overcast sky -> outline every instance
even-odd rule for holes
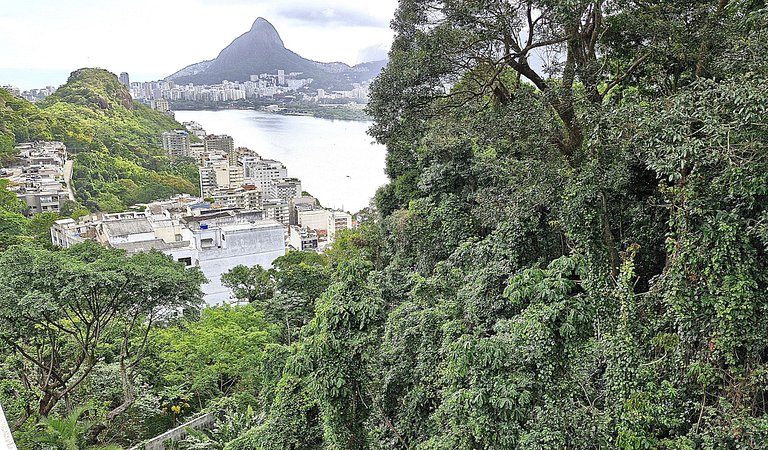
[[[0,8],[0,85],[11,84],[24,89],[63,84],[71,71],[84,67],[101,67],[116,73],[128,71],[132,81],[147,81],[160,79],[190,64],[213,58],[236,37],[248,31],[256,17],[264,17],[274,25],[288,48],[307,58],[324,62],[339,61],[351,64],[384,58],[393,37],[389,25],[397,5],[396,0],[10,0]]]

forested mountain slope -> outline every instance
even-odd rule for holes
[[[276,261],[272,269],[238,267],[223,277],[245,305],[205,310],[201,316],[158,322],[146,337],[146,348],[126,384],[118,382],[120,341],[119,326],[101,343],[92,374],[67,400],[74,405],[99,400],[81,429],[96,431],[86,443],[129,443],[202,410],[227,410],[213,429],[187,438],[178,448],[273,449],[711,449],[768,448],[768,97],[768,9],[763,1],[481,1],[401,0],[393,25],[396,35],[387,67],[375,83],[369,111],[376,120],[371,133],[388,148],[387,170],[392,182],[380,190],[360,229],[341,234],[326,255],[293,252]],[[0,328],[6,348],[0,370],[12,375],[1,392],[13,419],[29,417],[18,433],[29,439],[46,423],[39,405],[45,390],[19,380],[40,372],[19,351],[43,345],[28,340],[14,348],[9,328],[20,334],[20,326]],[[44,254],[14,246],[0,258],[0,318],[13,316],[16,298],[49,300],[58,285],[78,286],[69,279],[31,283],[27,267],[7,263],[28,254],[35,262],[33,275],[45,271]],[[92,272],[95,257],[119,280],[118,256],[82,247],[56,260]],[[77,342],[52,326],[48,330],[63,349],[56,357],[76,362]],[[182,300],[193,302],[196,281],[165,267],[186,293]],[[61,417],[74,410],[63,401],[48,416]],[[541,69],[528,62],[534,52],[546,60]],[[133,398],[120,387],[136,385],[142,394]],[[127,266],[139,271],[148,260],[138,259]],[[123,404],[131,405],[120,414],[109,415]],[[167,284],[152,287],[165,296]]]
[[[768,179],[767,12],[763,2],[454,2],[401,0],[389,65],[375,83],[370,111],[376,121],[371,133],[388,148],[387,171],[393,181],[376,195],[379,219],[362,241],[365,255],[339,264],[335,283],[321,296],[303,342],[288,365],[317,400],[324,443],[332,448],[767,448],[766,373],[768,353]],[[528,63],[534,52],[554,57],[539,70]]]
[[[194,193],[197,189],[197,173],[193,164],[186,162],[171,161],[162,150],[161,133],[182,127],[176,121],[166,115],[133,101],[125,87],[120,84],[115,75],[100,69],[81,69],[72,73],[67,83],[59,88],[56,93],[37,105],[15,98],[2,91],[2,137],[0,152],[10,155],[13,141],[20,142],[37,139],[51,139],[63,141],[75,156],[73,179],[77,198],[91,210],[120,211],[137,202],[147,202],[182,192]]]

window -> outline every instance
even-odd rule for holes
[[[183,263],[187,266],[191,266],[192,265],[192,261],[191,257],[187,257],[185,258],[179,258],[178,261]]]

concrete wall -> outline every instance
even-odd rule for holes
[[[190,421],[178,427],[160,435],[138,446],[131,449],[132,450],[137,450],[141,449],[150,450],[165,450],[165,443],[170,440],[180,440],[187,436],[187,428],[196,429],[194,430],[209,428],[215,423],[215,413],[210,413]]]
[[[315,230],[328,230],[328,224],[329,212],[326,210],[313,210],[311,211],[300,211],[298,214],[298,223],[301,228],[309,228]]]

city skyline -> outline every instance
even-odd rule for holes
[[[351,65],[384,58],[394,35],[388,27],[397,5],[397,0],[385,0],[365,5],[349,0],[324,0],[313,2],[308,6],[304,1],[290,0],[277,3],[260,0],[171,0],[159,3],[148,0],[136,0],[128,7],[118,1],[74,0],[65,4],[48,0],[31,0],[6,6],[0,21],[0,84],[12,84],[23,90],[64,83],[70,72],[83,67],[100,67],[116,73],[129,72],[133,81],[146,81],[163,78],[190,64],[213,58],[236,37],[247,31],[256,17],[264,17],[276,27],[288,48],[307,58],[324,62],[340,61]],[[352,32],[356,39],[348,38]]]

